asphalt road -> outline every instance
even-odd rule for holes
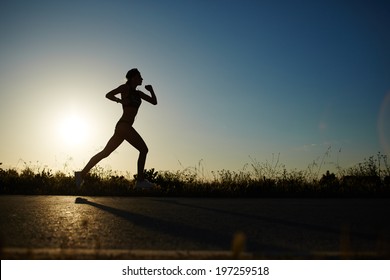
[[[13,258],[190,258],[224,258],[244,248],[240,257],[257,258],[322,258],[333,257],[360,258],[388,258],[390,235],[390,199],[244,199],[129,197],[85,197],[81,200],[71,196],[0,196],[0,234],[2,259]]]

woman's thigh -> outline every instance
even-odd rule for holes
[[[102,151],[101,153],[107,156],[113,152],[117,147],[119,147],[124,140],[124,137],[116,133],[114,133],[114,135],[110,138],[105,147]]]
[[[144,140],[143,139],[136,130],[132,127],[126,132],[125,139],[126,140],[133,146],[138,150],[141,152],[147,152],[148,150],[148,148]]]

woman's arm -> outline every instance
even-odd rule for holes
[[[150,92],[151,96],[144,94],[146,93],[140,92],[140,97],[146,101],[154,105],[157,105],[157,99],[152,86],[150,85],[146,85],[145,88],[147,90]]]
[[[121,99],[116,97],[116,95],[123,92],[123,86],[125,85],[122,85],[117,88],[112,90],[105,95],[105,97],[112,101],[114,101],[118,103],[121,103],[122,101]]]

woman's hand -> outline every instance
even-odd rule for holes
[[[141,91],[140,97],[146,101],[154,105],[157,105],[157,99],[152,86],[150,85],[145,85],[145,89],[149,91],[151,95],[152,96],[149,96]]]
[[[153,87],[150,85],[146,85],[145,88],[147,90],[150,92],[154,92]]]

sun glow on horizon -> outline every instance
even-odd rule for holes
[[[59,136],[63,142],[67,145],[71,145],[72,146],[83,143],[87,140],[88,132],[88,127],[85,119],[79,115],[75,114],[71,114],[63,118],[59,125]]]

